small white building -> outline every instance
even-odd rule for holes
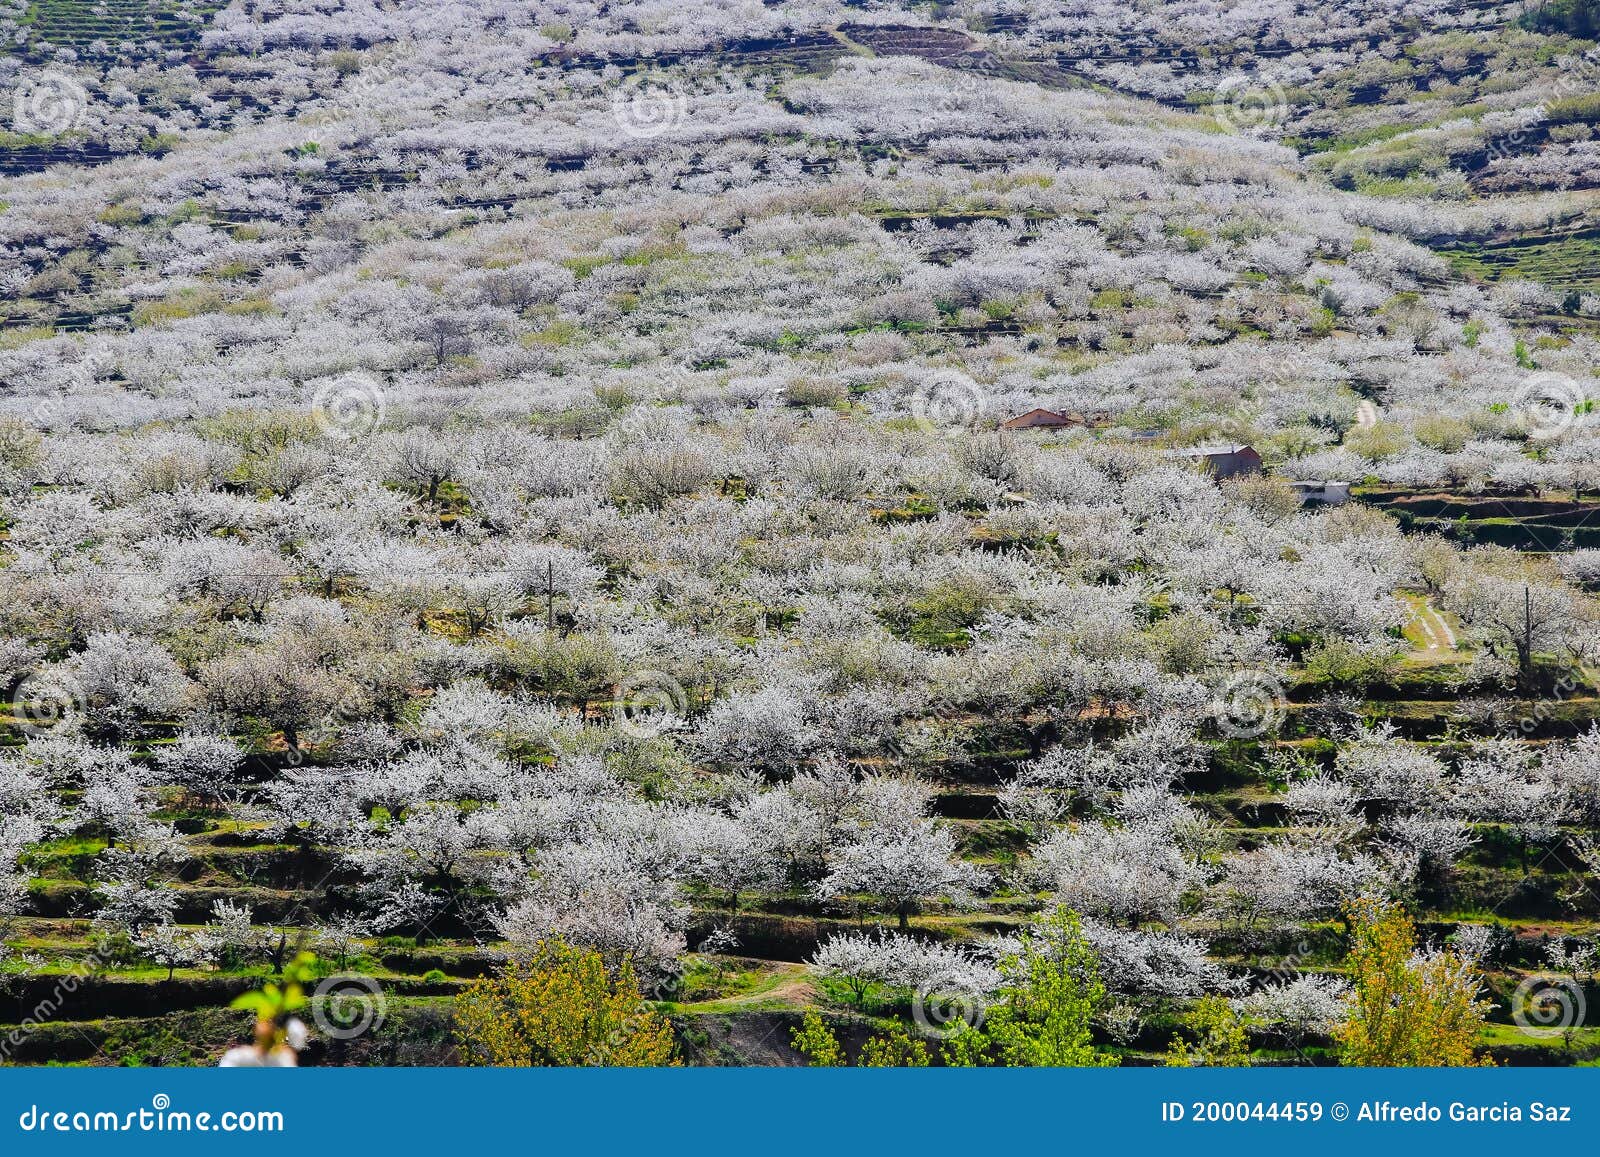
[[[1340,505],[1350,500],[1351,483],[1347,481],[1317,480],[1299,480],[1290,482],[1299,496],[1303,505],[1319,504],[1330,505]]]

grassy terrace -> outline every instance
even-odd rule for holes
[[[66,1011],[27,1036],[16,1061],[80,1064],[203,1064],[243,1032],[241,1014],[223,1011],[228,999],[272,974],[275,962],[304,940],[307,923],[346,909],[357,878],[336,849],[273,840],[260,822],[236,819],[174,787],[163,790],[156,818],[175,824],[189,856],[173,880],[178,924],[195,928],[218,900],[248,905],[276,940],[265,957],[238,966],[164,971],[92,924],[91,870],[109,840],[86,834],[46,840],[26,852],[31,914],[15,921],[8,937],[16,954],[0,969],[0,1036],[27,1018],[70,978],[74,993]],[[865,895],[820,902],[806,892],[743,895],[736,909],[712,895],[697,897],[690,942],[720,927],[736,936],[735,954],[689,954],[679,980],[662,996],[685,1055],[697,1063],[792,1063],[787,1031],[806,1009],[822,1009],[850,1040],[907,1013],[907,993],[875,986],[859,996],[818,978],[803,964],[829,934],[894,923],[894,917]],[[1600,922],[1600,898],[1588,891],[1563,832],[1532,846],[1497,825],[1481,825],[1475,846],[1445,880],[1424,891],[1418,916],[1426,932],[1443,937],[1461,920],[1492,925],[1508,938],[1502,964],[1488,980],[1501,996],[1541,969],[1542,950],[1552,937],[1586,934]],[[934,813],[957,832],[960,858],[993,871],[998,885],[972,909],[931,903],[910,920],[917,934],[933,940],[963,942],[1016,930],[1044,900],[1010,880],[1028,850],[1024,832],[1001,814],[996,786],[1031,746],[1020,737],[1039,723],[974,720],[969,759],[933,767]],[[439,1063],[454,1057],[448,1026],[451,997],[467,982],[496,968],[501,945],[443,926],[428,937],[361,937],[330,967],[369,974],[384,987],[390,1019],[370,1040],[318,1045],[321,1060],[357,1063]],[[1401,591],[1400,661],[1366,688],[1358,712],[1368,723],[1391,722],[1421,747],[1449,754],[1485,725],[1456,688],[1476,649],[1466,625],[1423,590]],[[1184,784],[1185,798],[1218,826],[1219,852],[1243,850],[1293,829],[1279,800],[1285,786],[1267,759],[1277,749],[1326,760],[1332,745],[1320,738],[1329,680],[1302,667],[1288,684],[1277,741],[1217,741],[1207,767]],[[1467,497],[1366,487],[1358,495],[1413,527],[1477,531],[1484,525],[1581,528],[1600,499]],[[1239,973],[1339,970],[1338,930],[1331,925],[1300,931],[1280,942],[1239,943],[1225,924],[1212,928],[1218,960]],[[1556,701],[1506,698],[1499,714],[1535,720],[1522,736],[1534,746],[1578,733],[1600,720],[1600,684],[1588,671]],[[1582,1028],[1554,1037],[1531,1037],[1506,1023],[1503,1008],[1480,1044],[1507,1063],[1580,1063],[1600,1056],[1600,1029]],[[1129,1064],[1152,1060],[1170,1040],[1176,1019],[1155,1017],[1123,1051]],[[907,632],[923,646],[960,648],[967,636],[928,622]],[[270,741],[253,770],[262,779],[285,770]],[[19,719],[0,716],[0,742],[20,743]],[[1268,1044],[1257,1059],[1281,1059]]]
[[[1463,275],[1491,282],[1506,278],[1526,278],[1567,292],[1590,293],[1600,289],[1600,231],[1586,230],[1572,235],[1548,236],[1533,234],[1511,240],[1486,243],[1466,243],[1441,250],[1454,269]]]
[[[86,870],[105,840],[78,836],[41,843],[28,854],[35,914],[15,923],[12,943],[31,963],[0,970],[0,1034],[24,1017],[68,976],[76,987],[67,1012],[28,1037],[17,1061],[102,1064],[203,1063],[243,1032],[242,1014],[221,1011],[227,1000],[272,971],[266,960],[235,968],[166,971],[136,958],[92,927]],[[907,1012],[907,993],[874,987],[860,999],[811,973],[802,963],[831,932],[894,922],[866,896],[820,903],[803,893],[744,896],[736,913],[720,898],[704,897],[692,927],[731,929],[740,946],[735,955],[693,955],[660,1006],[672,1016],[684,1053],[697,1063],[793,1063],[786,1045],[788,1029],[806,1008],[822,1008],[850,1039]],[[1474,848],[1419,914],[1425,931],[1445,935],[1457,921],[1490,923],[1512,937],[1505,964],[1490,977],[1491,988],[1504,995],[1540,967],[1542,945],[1553,935],[1582,934],[1600,920],[1600,898],[1585,895],[1560,837],[1531,849],[1488,825]],[[178,824],[191,857],[175,881],[180,924],[197,924],[217,899],[252,905],[260,922],[281,926],[283,945],[292,945],[311,916],[338,910],[350,879],[329,851],[262,839],[258,828],[194,806],[174,789],[162,815]],[[496,945],[445,934],[422,941],[406,937],[362,938],[341,965],[377,978],[385,990],[389,1018],[382,1031],[361,1042],[328,1044],[321,1060],[364,1063],[430,1063],[450,1060],[449,999],[464,983],[496,966]],[[1363,708],[1369,719],[1423,725],[1418,741],[1448,749],[1461,735],[1448,729],[1455,701],[1441,692],[1450,670],[1471,660],[1466,646],[1438,645],[1445,628],[1461,629],[1419,592],[1404,596],[1414,615],[1403,631],[1411,649],[1389,683],[1373,688]],[[1217,823],[1226,846],[1240,848],[1286,830],[1279,783],[1265,766],[1263,745],[1233,741],[1216,746],[1210,768],[1188,787],[1188,800]],[[958,830],[962,858],[1005,872],[1025,846],[1018,828],[1000,817],[991,776],[945,769],[935,810]],[[1017,928],[1041,898],[1002,888],[971,911],[933,905],[911,921],[918,934],[938,940],[965,941]],[[1338,970],[1338,930],[1330,924],[1283,942],[1231,948],[1228,928],[1215,929],[1220,960],[1239,971],[1272,970],[1291,958],[1302,971]],[[1497,1018],[1480,1043],[1507,1063],[1569,1063],[1600,1055],[1600,1029],[1586,1028],[1551,1038],[1532,1038]],[[1600,717],[1600,698],[1589,682],[1529,737],[1534,743]],[[1291,686],[1283,744],[1305,748],[1296,719],[1319,708],[1315,681]],[[1175,1022],[1155,1018],[1125,1050],[1129,1064],[1149,1059],[1167,1045]]]

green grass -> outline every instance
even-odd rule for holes
[[[1466,244],[1439,251],[1457,273],[1485,281],[1495,281],[1505,278],[1523,278],[1537,280],[1557,290],[1600,291],[1600,237],[1581,237],[1536,239],[1510,244]]]
[[[98,39],[114,45],[121,41],[156,42],[164,46],[180,46],[196,42],[207,18],[224,6],[219,0],[199,0],[186,6],[169,0],[32,0],[19,22],[38,40],[59,47],[73,47],[81,52]]]

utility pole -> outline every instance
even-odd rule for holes
[[[1525,657],[1526,669],[1522,674],[1525,681],[1531,681],[1533,665],[1531,593],[1529,585],[1525,583],[1524,588],[1524,646],[1522,652]]]

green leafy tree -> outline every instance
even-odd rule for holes
[[[1095,1049],[1090,1028],[1094,1017],[1106,1002],[1106,990],[1100,976],[1098,959],[1083,935],[1079,915],[1061,906],[1022,936],[1019,950],[999,963],[1003,979],[996,1004],[991,1007],[983,1028],[1003,1065],[1021,1067],[1100,1067],[1118,1064],[1116,1056]]]
[[[896,1024],[883,1033],[876,1034],[865,1043],[856,1063],[858,1067],[926,1067],[931,1063],[927,1043],[911,1036],[903,1026]],[[816,1011],[808,1010],[803,1017],[801,1027],[791,1030],[791,1041],[795,1049],[804,1055],[812,1067],[845,1067],[848,1063],[837,1036],[824,1022]]]
[[[791,1041],[794,1048],[807,1058],[808,1063],[814,1067],[844,1067],[846,1063],[843,1051],[836,1036],[815,1010],[808,1010],[804,1015],[801,1026],[791,1030]]]
[[[911,1037],[903,1027],[896,1024],[885,1033],[871,1037],[863,1047],[858,1063],[859,1067],[928,1067],[930,1058],[927,1046],[923,1041]]]
[[[986,1034],[975,1026],[963,1023],[944,1041],[939,1054],[947,1067],[982,1067],[993,1063],[990,1054],[992,1043]]]

